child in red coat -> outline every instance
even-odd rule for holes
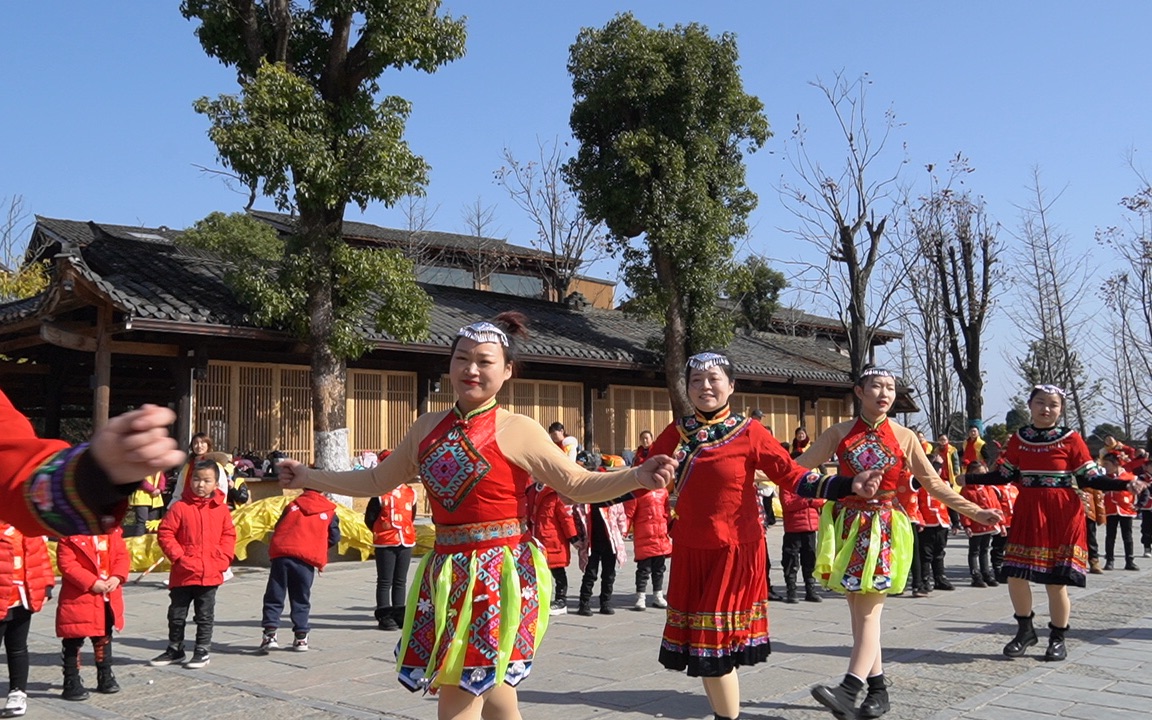
[[[1114,566],[1114,555],[1117,531],[1119,529],[1123,544],[1125,559],[1125,570],[1134,571],[1139,569],[1134,562],[1133,521],[1137,514],[1135,493],[1129,490],[1104,491],[1104,502],[1106,517],[1105,561],[1104,570],[1112,570]],[[1123,459],[1118,453],[1110,452],[1104,455],[1102,466],[1106,472],[1107,477],[1127,481],[1135,480],[1135,476],[1122,467]]]
[[[109,694],[119,692],[120,688],[112,671],[112,630],[123,630],[124,607],[122,585],[127,579],[130,568],[129,556],[120,527],[104,535],[75,535],[62,538],[57,545],[57,562],[62,578],[62,587],[56,611],[56,635],[62,639],[64,684],[62,699],[80,701],[90,697],[80,678],[80,654],[85,638],[91,638],[97,672],[97,692]]]
[[[538,482],[529,491],[529,528],[532,534],[544,547],[554,583],[553,599],[549,611],[550,615],[567,614],[567,600],[568,582],[566,570],[571,560],[571,545],[578,540],[578,534],[571,506],[564,501],[555,490]]]
[[[154,666],[164,666],[179,662],[189,669],[201,668],[208,664],[214,617],[215,594],[234,556],[236,534],[224,492],[220,488],[226,485],[225,470],[214,461],[202,460],[196,462],[181,499],[173,503],[158,529],[157,538],[162,550],[172,563],[169,584],[170,605],[168,612],[169,636],[167,649],[149,663]],[[191,659],[187,660],[184,648],[185,627],[190,604],[194,606],[194,618],[197,628],[195,646]]]
[[[633,501],[626,503],[625,507],[629,514],[633,531],[634,554],[637,566],[636,573],[636,600],[632,610],[642,611],[646,609],[646,596],[648,580],[651,576],[653,593],[653,606],[666,609],[667,603],[664,596],[663,583],[667,560],[673,550],[668,528],[671,511],[669,494],[666,488],[639,494]]]
[[[3,713],[4,717],[24,716],[27,706],[27,683],[29,671],[28,638],[32,614],[40,610],[55,579],[43,536],[26,536],[14,527],[0,520],[0,638],[6,650],[9,675],[9,691]]]
[[[983,525],[965,516],[961,516],[960,520],[969,540],[968,562],[973,586],[981,588],[998,586],[991,560],[991,544],[994,536],[999,536],[1002,531],[1001,525]],[[960,494],[985,509],[1000,509],[1002,504],[990,485],[964,485],[960,490]],[[976,461],[968,464],[966,472],[972,474],[981,474],[987,472],[987,466],[982,462]]]
[[[400,629],[404,622],[406,609],[407,573],[412,558],[417,537],[415,523],[417,501],[415,491],[410,484],[402,484],[388,494],[374,497],[370,500],[365,511],[365,523],[372,532],[377,573],[375,618],[380,630],[393,631]]]
[[[822,599],[817,590],[817,582],[813,576],[816,560],[816,539],[821,509],[825,503],[824,499],[802,497],[786,488],[780,488],[781,507],[783,512],[784,535],[782,546],[782,562],[786,585],[785,603],[797,604],[797,571],[801,570],[805,588],[805,601],[821,603]]]
[[[336,545],[340,538],[339,523],[334,502],[317,491],[306,489],[286,506],[274,529],[269,546],[270,572],[263,602],[263,636],[259,650],[262,655],[278,647],[276,635],[286,596],[290,599],[294,638],[292,649],[296,651],[308,651],[308,643],[310,604],[310,592],[316,573],[326,565],[329,546]]]

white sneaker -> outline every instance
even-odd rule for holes
[[[229,567],[222,573],[222,581],[226,582],[234,578],[234,574],[231,567]]]
[[[633,610],[640,611],[644,611],[646,608],[646,600],[645,593],[636,593],[636,600],[632,608]]]
[[[663,591],[656,591],[654,594],[653,605],[654,607],[664,609],[662,608],[667,608],[668,605],[664,595]]]
[[[1143,558],[1147,558],[1152,557],[1152,550],[1147,547],[1145,547],[1145,548],[1142,555]]]
[[[299,652],[304,652],[309,650],[308,641],[308,635],[303,636],[296,636],[293,642],[292,647],[293,650]]]
[[[8,694],[6,703],[0,715],[5,718],[14,717],[19,717],[25,715],[27,708],[27,696],[25,692],[20,690],[13,690]]]
[[[558,601],[553,601],[549,608],[549,615],[552,616],[565,615],[568,611],[566,602]]]
[[[262,655],[266,655],[272,650],[280,648],[275,634],[264,634],[257,652]]]

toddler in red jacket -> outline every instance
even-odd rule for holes
[[[666,565],[671,553],[672,545],[668,531],[671,509],[669,493],[664,488],[639,494],[636,498],[625,503],[625,509],[632,526],[634,555],[636,563],[636,599],[632,609],[642,611],[646,609],[646,594],[649,577],[652,581],[653,599],[652,604],[658,608],[667,608],[667,603],[664,596],[663,583]]]
[[[6,717],[24,716],[27,708],[27,685],[29,670],[28,639],[32,615],[40,610],[55,579],[44,538],[38,535],[28,536],[22,534],[17,528],[0,521],[0,638],[6,651],[9,676],[9,691],[1,716]]]
[[[62,699],[74,701],[86,700],[89,696],[80,676],[80,654],[85,638],[91,638],[97,674],[97,692],[109,694],[119,692],[120,688],[112,671],[112,629],[123,630],[124,607],[122,585],[127,579],[130,568],[129,554],[120,528],[115,528],[111,533],[99,535],[75,535],[61,538],[57,546],[57,562],[62,578],[62,586],[56,611],[56,635],[62,639],[63,674],[64,678]]]
[[[806,602],[821,602],[822,598],[817,589],[818,585],[813,575],[816,563],[817,535],[821,510],[826,501],[822,499],[801,497],[785,488],[780,488],[781,507],[783,512],[784,535],[782,542],[782,563],[786,586],[785,603],[798,604],[797,589],[797,576],[799,572],[804,585]]]
[[[328,549],[340,540],[340,532],[335,503],[316,490],[306,489],[286,506],[274,529],[269,546],[270,572],[263,602],[263,637],[258,650],[262,655],[278,647],[276,636],[286,597],[290,599],[294,638],[292,649],[296,651],[308,651],[310,592],[316,573],[323,569],[327,561]]]
[[[170,606],[168,612],[169,636],[166,651],[149,662],[153,667],[181,663],[187,668],[198,669],[208,664],[214,617],[215,595],[234,556],[236,533],[222,487],[226,485],[225,470],[213,460],[201,460],[196,462],[181,499],[173,503],[158,529],[157,538],[162,550],[172,565],[169,581]],[[187,659],[184,648],[185,628],[190,604],[194,607],[194,621],[197,627],[195,645],[191,659]]]

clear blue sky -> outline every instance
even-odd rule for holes
[[[568,47],[581,27],[602,25],[620,10],[631,10],[648,25],[702,22],[714,32],[736,32],[747,91],[760,97],[777,137],[748,161],[750,185],[761,197],[749,248],[773,258],[793,258],[796,249],[783,231],[795,224],[774,190],[788,171],[779,151],[799,114],[817,138],[836,139],[827,129],[828,107],[808,82],[843,69],[848,76],[870,73],[872,107],[892,106],[902,125],[894,140],[907,146],[909,180],[963,150],[977,170],[968,185],[985,196],[996,219],[1013,228],[1033,165],[1051,190],[1065,192],[1055,209],[1056,221],[1088,251],[1095,228],[1119,220],[1118,199],[1137,184],[1124,162],[1127,149],[1152,154],[1152,101],[1147,70],[1152,4],[1135,0],[1093,4],[1078,2],[760,2],[665,0],[551,2],[456,0],[443,4],[453,15],[468,17],[467,56],[431,76],[409,70],[384,77],[384,89],[414,102],[407,139],[433,166],[428,202],[439,207],[434,229],[462,231],[461,207],[477,198],[496,207],[496,222],[510,241],[527,244],[533,231],[492,180],[503,146],[525,156],[535,149],[536,138],[566,137],[572,95],[566,69]],[[236,91],[234,74],[204,55],[175,2],[96,1],[9,2],[0,7],[0,96],[5,104],[0,120],[0,198],[21,194],[32,213],[73,219],[185,227],[213,210],[240,210],[244,199],[194,166],[215,164],[215,150],[205,136],[207,121],[190,109],[196,97]],[[1000,417],[1020,382],[1000,365],[989,378],[988,413]],[[347,217],[385,225],[402,224],[398,213],[379,206]],[[1003,339],[991,338],[987,354],[1001,356]],[[593,272],[613,276],[614,265],[602,262]]]

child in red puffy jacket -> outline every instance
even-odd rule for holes
[[[2,715],[6,717],[24,716],[27,708],[27,684],[29,671],[28,638],[32,615],[40,610],[55,579],[43,536],[26,536],[10,524],[0,521],[0,638],[6,651],[9,676],[9,691]]]
[[[270,571],[263,603],[262,623],[263,635],[258,652],[264,654],[278,647],[276,636],[286,597],[290,600],[290,614],[293,626],[294,638],[292,649],[296,651],[308,651],[308,643],[311,588],[317,572],[323,569],[328,559],[328,549],[339,542],[340,532],[335,503],[318,491],[306,489],[286,506],[274,529],[269,545]]]
[[[130,568],[129,556],[120,527],[107,535],[75,535],[61,538],[57,547],[57,562],[62,578],[62,586],[56,612],[56,635],[62,639],[62,651],[64,682],[62,699],[80,701],[90,697],[80,678],[80,654],[85,638],[91,638],[97,674],[97,692],[109,694],[119,692],[120,688],[112,671],[111,641],[113,629],[123,630],[124,609],[122,585],[127,579]]]
[[[556,491],[540,482],[529,488],[529,527],[531,534],[544,546],[554,583],[553,599],[549,611],[550,615],[567,614],[567,600],[568,582],[566,570],[571,560],[571,544],[577,541],[578,534],[571,506],[563,501]]]
[[[993,539],[1002,533],[1001,524],[983,525],[965,516],[961,516],[960,520],[969,540],[968,563],[973,587],[981,588],[998,586],[991,555],[991,546]],[[1001,509],[1002,505],[1000,498],[990,485],[966,485],[960,488],[960,494],[983,508]],[[967,465],[966,472],[970,474],[981,474],[987,472],[987,467],[983,462],[975,461]]]
[[[801,497],[785,488],[780,488],[781,507],[783,514],[784,534],[782,544],[782,563],[786,586],[785,603],[797,604],[797,574],[800,573],[805,587],[805,600],[811,602],[821,602],[822,598],[817,590],[817,582],[813,576],[816,560],[816,539],[821,509],[826,501],[822,499]]]
[[[664,488],[639,494],[635,499],[624,504],[631,522],[636,570],[636,600],[632,609],[642,611],[646,609],[646,596],[648,581],[651,576],[653,595],[653,607],[666,608],[667,603],[664,597],[663,584],[666,565],[672,549],[672,544],[668,531],[671,510],[669,494]]]
[[[222,487],[226,486],[225,470],[212,460],[199,460],[195,465],[182,497],[170,507],[158,530],[157,538],[162,550],[172,563],[169,584],[170,605],[168,612],[169,637],[166,651],[149,662],[153,667],[180,663],[191,669],[201,668],[208,664],[214,617],[215,595],[234,556],[236,533]],[[193,656],[187,660],[184,649],[185,627],[190,604],[194,606],[194,618],[197,628]]]

